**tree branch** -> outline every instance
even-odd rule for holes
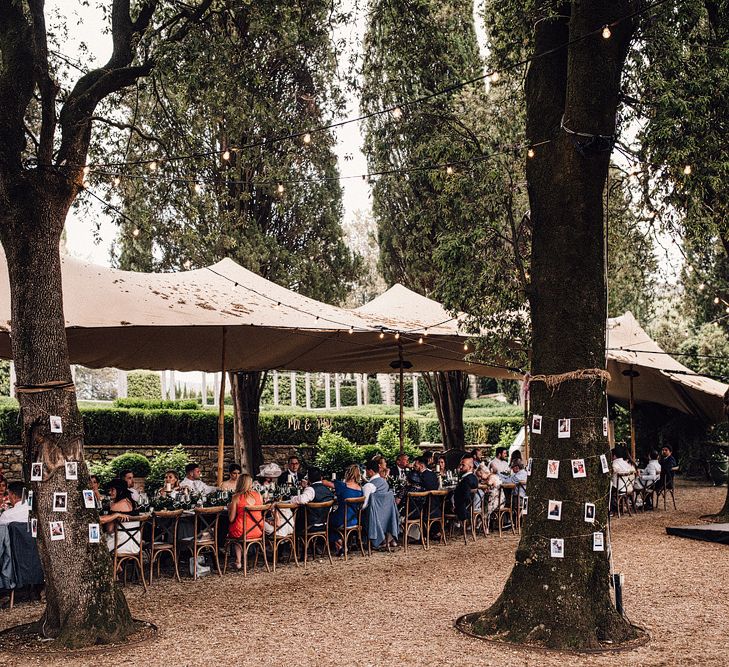
[[[146,141],[154,142],[161,146],[167,155],[172,154],[167,144],[158,137],[144,132],[135,123],[125,123],[120,121],[116,121],[100,116],[92,116],[90,120],[102,123],[120,130],[128,130]]]

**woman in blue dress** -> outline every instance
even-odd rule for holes
[[[346,469],[344,480],[324,481],[322,482],[334,490],[337,498],[337,507],[330,517],[330,538],[339,556],[343,550],[342,532],[344,525],[345,509],[347,513],[347,527],[357,526],[358,520],[358,506],[345,503],[345,499],[363,497],[363,492],[361,486],[361,473],[358,465],[351,465]]]

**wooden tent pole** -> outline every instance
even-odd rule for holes
[[[634,372],[632,364],[630,367],[629,379],[630,389],[630,420],[631,442],[631,448],[632,460],[635,464],[636,458],[636,444],[634,420],[634,376],[638,374]]]
[[[224,430],[225,426],[224,421],[224,401],[226,381],[226,362],[225,358],[226,350],[226,328],[222,327],[221,376],[219,399],[218,432],[217,480],[217,486],[220,487],[223,481],[224,459],[224,446],[225,434]]]
[[[403,454],[404,450],[404,364],[402,343],[398,340],[399,379],[400,383],[399,398],[399,428],[400,454]]]

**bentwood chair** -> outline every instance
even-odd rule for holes
[[[365,556],[363,537],[363,517],[364,497],[345,498],[345,508],[343,526],[341,531],[345,560],[348,560],[348,547],[349,539],[352,535],[356,536],[362,555]],[[355,519],[350,525],[349,521],[350,513],[355,515]],[[368,555],[371,555],[371,545],[368,539]],[[352,507],[352,512],[349,511]]]
[[[455,513],[446,512],[445,517],[450,526],[450,535],[452,538],[456,522],[460,522],[463,534],[464,544],[467,545],[467,532],[471,533],[472,540],[476,542],[475,527],[475,517],[477,513],[474,508],[474,496],[480,490],[476,489],[470,489],[470,501],[465,519],[461,520],[459,518]]]
[[[120,568],[124,570],[124,582],[126,585],[126,563],[131,562],[135,564],[138,570],[145,592],[148,588],[144,576],[143,553],[143,524],[150,519],[149,515],[135,516],[133,520],[125,522],[116,521],[114,528],[113,571],[115,579]]]
[[[329,501],[316,503],[311,502],[304,505],[304,534],[302,538],[303,542],[304,562],[304,569],[307,566],[309,546],[312,545],[312,550],[315,554],[316,544],[318,540],[323,540],[330,563],[333,564],[329,541],[329,516],[334,503],[334,499]]]
[[[426,545],[429,550],[431,531],[437,525],[440,530],[440,543],[447,544],[445,532],[445,518],[446,502],[449,491],[445,489],[429,491],[428,506],[428,511],[425,529],[426,535]]]
[[[219,560],[218,549],[218,542],[219,520],[221,513],[226,509],[222,507],[212,507],[208,508],[198,507],[193,510],[194,522],[193,536],[178,540],[178,552],[190,551],[193,558],[193,578],[197,580],[198,556],[207,551],[211,552],[217,572],[222,577]]]
[[[428,508],[428,500],[430,492],[426,491],[420,492],[411,491],[406,494],[406,499],[403,532],[403,538],[404,550],[407,554],[409,539],[409,530],[411,526],[417,526],[419,530],[421,544],[426,551],[428,548],[424,527],[423,516]]]
[[[631,509],[631,504],[634,504],[634,494],[633,483],[634,475],[632,474],[617,475],[617,489],[613,489],[616,494],[616,507],[617,517],[620,518],[621,514],[621,509],[624,513],[626,509],[629,516],[632,516]]]
[[[664,510],[667,510],[667,496],[670,492],[674,509],[677,509],[674,491],[674,479],[675,473],[679,471],[679,467],[677,466],[672,468],[670,477],[666,476],[662,471],[658,484],[656,486],[656,508],[661,494],[663,497]]]
[[[515,485],[507,484],[499,487],[499,499],[498,508],[496,511],[499,537],[502,537],[506,519],[509,520],[511,532],[515,535],[515,523],[513,519],[513,513],[511,503],[512,493],[517,491]]]
[[[240,545],[242,552],[244,578],[247,576],[249,551],[251,547],[256,547],[256,554],[253,567],[256,567],[260,553],[262,552],[266,569],[270,572],[266,550],[265,515],[273,506],[270,504],[244,506],[243,511],[243,534],[239,537],[227,537],[225,545],[225,555],[223,573],[227,572],[228,559],[230,554],[230,547],[235,544]]]
[[[180,582],[177,553],[177,530],[179,519],[184,510],[180,509],[172,511],[159,510],[152,514],[150,549],[150,571],[149,578],[151,586],[153,579],[153,573],[155,562],[157,562],[157,576],[160,577],[160,565],[161,557],[166,554],[172,559],[176,578]]]
[[[290,563],[292,552],[297,568],[299,564],[298,556],[296,546],[296,517],[300,506],[296,504],[280,502],[274,505],[272,509],[274,521],[274,531],[270,537],[270,541],[272,548],[272,563],[273,571],[275,574],[279,547],[284,544],[289,544],[289,551],[287,563]],[[280,532],[287,533],[281,537]]]

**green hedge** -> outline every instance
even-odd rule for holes
[[[468,418],[464,419],[465,445],[474,445],[495,444],[499,442],[502,430],[511,428],[518,432],[523,424],[523,419],[520,415],[512,417],[500,417]],[[429,442],[442,442],[441,434],[437,419],[421,420],[421,440]]]
[[[161,378],[158,373],[143,371],[135,371],[127,374],[127,394],[130,398],[153,399],[161,399],[162,395],[161,388]]]
[[[114,407],[129,409],[133,408],[146,409],[195,410],[200,409],[200,403],[195,399],[162,400],[158,399],[126,398],[119,398],[114,401]]]

